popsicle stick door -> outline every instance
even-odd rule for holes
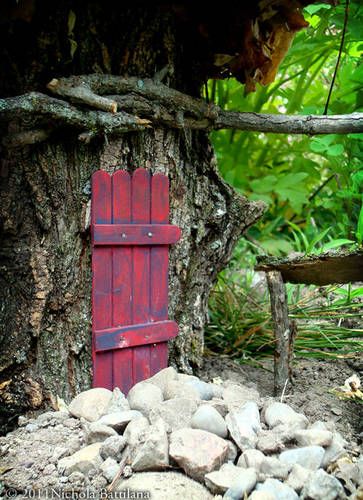
[[[126,394],[134,384],[151,376],[167,366],[168,358],[167,341],[178,334],[177,323],[168,319],[168,255],[169,245],[178,242],[181,233],[179,227],[169,224],[169,178],[162,174],[151,175],[149,171],[139,168],[131,175],[122,169],[111,175],[101,169],[92,175],[92,288],[93,386],[111,389],[118,387]]]

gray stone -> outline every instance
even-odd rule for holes
[[[133,474],[131,478],[119,480],[115,490],[114,498],[117,498],[117,492],[123,492],[127,491],[136,492],[146,492],[144,498],[150,498],[153,500],[177,500],[181,499],[188,500],[213,500],[213,496],[204,485],[191,479],[184,474],[177,472],[144,472]]]
[[[296,463],[311,470],[317,470],[321,465],[323,459],[324,453],[324,448],[317,446],[309,446],[307,447],[297,448],[284,451],[279,455],[279,459],[284,463],[292,467]]]
[[[322,468],[327,468],[330,463],[334,462],[346,454],[345,445],[346,447],[347,443],[339,433],[334,433],[333,438],[331,443],[325,450],[321,465]]]
[[[268,406],[264,413],[264,417],[266,422],[271,429],[281,424],[290,424],[298,422],[306,427],[308,423],[307,419],[304,415],[300,413],[296,413],[290,406],[284,403],[274,402]]]
[[[186,473],[186,474],[195,479],[200,481],[204,481],[204,475],[220,467],[226,460],[228,453],[228,445],[226,441],[214,434],[201,430],[184,428],[173,432],[170,436],[170,441],[169,454]]]
[[[246,449],[239,458],[237,465],[240,467],[249,468],[253,468],[257,471],[259,471],[263,460],[264,460],[265,456],[264,455],[261,451],[254,449]]]
[[[294,464],[292,468],[286,483],[289,486],[297,492],[300,493],[300,492],[304,486],[309,480],[310,475],[313,474],[311,470],[307,469],[299,464]]]
[[[149,415],[149,419],[151,423],[155,422],[160,416],[166,423],[170,432],[186,427],[189,427],[191,422],[192,417],[198,407],[198,403],[195,400],[185,398],[171,399],[160,403],[151,410]]]
[[[110,457],[109,457],[101,464],[100,469],[102,473],[102,474],[109,483],[111,483],[114,478],[118,473],[120,468],[120,466],[117,462],[117,461]]]
[[[126,427],[129,422],[133,419],[143,417],[142,412],[135,410],[126,410],[107,414],[101,417],[97,422],[98,423],[112,428],[118,432],[122,432]]]
[[[87,435],[87,443],[90,444],[103,441],[109,437],[117,435],[117,432],[112,428],[102,424],[101,425],[98,421],[90,423]]]
[[[76,472],[71,473],[68,478],[68,480],[70,483],[77,484],[75,483],[82,484],[85,480],[85,476],[83,473],[79,472],[76,471]]]
[[[176,370],[172,367],[167,367],[146,380],[160,388],[163,394],[164,399],[166,399],[166,391],[168,383],[172,381],[176,381],[178,378],[178,374]]]
[[[130,448],[134,448],[138,446],[140,442],[144,442],[146,438],[150,425],[148,420],[145,416],[131,421],[127,426],[123,435],[126,441]]]
[[[137,450],[131,465],[134,471],[141,471],[156,470],[164,468],[169,465],[168,440],[165,422],[160,418],[148,428],[148,434],[142,445]]]
[[[256,446],[257,449],[264,453],[270,454],[271,453],[277,453],[283,450],[285,447],[281,438],[281,435],[277,434],[272,431],[262,431],[258,434],[258,438]]]
[[[346,498],[343,487],[339,481],[333,476],[326,473],[323,469],[319,469],[310,475],[309,480],[305,485],[301,493],[301,499],[328,500],[333,500]]]
[[[44,475],[48,475],[53,474],[56,470],[56,466],[52,463],[49,464],[48,463],[44,469],[43,468],[43,473]]]
[[[163,394],[160,388],[148,382],[140,382],[133,386],[130,390],[127,397],[131,409],[140,411],[143,415],[147,417],[151,409],[159,403],[163,402]]]
[[[118,436],[112,436],[106,439],[102,444],[100,450],[100,454],[103,459],[111,458],[117,460],[121,460],[122,451],[126,445],[126,438],[123,436],[116,435]]]
[[[257,479],[257,475],[255,470],[251,468],[241,469],[241,473],[237,475],[231,485],[225,493],[223,498],[231,500],[237,500],[245,498],[248,493],[255,487]]]
[[[222,397],[226,402],[230,411],[233,410],[238,409],[248,401],[256,401],[259,406],[261,402],[259,393],[256,389],[243,386],[235,384],[230,384],[223,390]]]
[[[112,392],[104,388],[94,388],[89,390],[88,390],[81,393],[73,399],[69,406],[69,411],[72,416],[80,418],[81,417],[91,422],[98,420],[105,413],[112,398]]]
[[[269,493],[273,495],[274,500],[298,500],[298,496],[296,492],[286,484],[283,483],[276,479],[270,478],[262,483],[257,484],[256,491]]]
[[[214,408],[209,406],[204,405],[199,407],[193,416],[191,420],[190,424],[192,428],[205,430],[209,432],[213,433],[223,438],[226,438],[228,434],[227,426],[222,416]]]
[[[94,443],[84,448],[83,448],[72,455],[68,457],[62,458],[58,463],[58,471],[68,477],[72,472],[80,472],[86,474],[92,469],[98,469],[102,462],[101,457],[99,453],[101,445],[101,443]]]
[[[257,404],[254,402],[246,402],[240,410],[233,410],[227,414],[226,419],[227,427],[234,441],[241,450],[242,451],[251,448],[255,448],[257,441],[257,436],[256,432],[260,430],[259,413]]]
[[[112,397],[108,406],[106,410],[105,414],[113,413],[122,411],[126,411],[130,410],[130,407],[128,401],[125,396],[117,386],[113,390]]]
[[[297,442],[300,446],[307,446],[314,445],[326,447],[332,443],[333,435],[330,431],[325,430],[313,429],[306,429],[302,430],[295,431],[294,437]]]
[[[212,493],[217,494],[223,494],[231,487],[238,484],[239,489],[243,491],[242,496],[244,492],[248,493],[254,486],[257,480],[256,472],[252,469],[242,469],[231,464],[223,464],[221,468],[218,470],[205,475],[205,484]]]
[[[264,474],[265,476],[269,477],[273,477],[277,479],[283,480],[287,479],[291,467],[281,462],[278,458],[274,457],[264,457],[260,466],[260,472]]]

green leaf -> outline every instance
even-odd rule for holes
[[[336,144],[332,146],[329,146],[327,149],[327,154],[331,156],[340,156],[344,151],[344,146],[341,144]]]
[[[250,187],[251,185],[252,190],[258,193],[269,193],[273,191],[273,187],[276,183],[277,181],[277,177],[273,175],[269,175],[261,179],[257,179],[250,182]]]
[[[355,243],[353,240],[351,240],[342,238],[340,239],[335,239],[325,244],[321,247],[320,251],[323,252],[333,249],[341,247],[345,245],[351,245]]]

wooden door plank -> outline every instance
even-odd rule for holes
[[[168,246],[159,246],[150,248],[150,278],[151,282],[150,291],[150,302],[151,306],[150,315],[151,321],[157,321],[166,320],[168,316]],[[167,176],[160,174],[156,174],[152,177],[151,186],[151,224],[163,224],[167,225],[169,221],[169,182]],[[150,370],[152,375],[156,373],[167,366],[168,362],[168,346],[167,341],[153,345],[150,351]]]
[[[92,326],[93,332],[98,329],[106,328],[111,325],[112,319],[112,249],[105,247],[93,248],[92,261],[92,307],[93,317]],[[92,177],[92,225],[97,224],[106,224],[111,222],[112,218],[111,203],[111,176],[106,172],[101,170],[94,173]],[[95,353],[95,334],[93,333],[92,351],[93,365],[93,387],[103,387],[111,389],[113,385],[112,372],[112,352]]]
[[[117,246],[121,245],[125,246],[132,245],[167,245],[177,242],[180,237],[180,229],[176,226],[165,224],[137,224],[133,225],[129,224],[102,224],[95,225],[93,233],[93,244],[98,246],[101,245],[112,245]]]
[[[176,336],[178,331],[178,326],[174,321],[168,320],[162,320],[164,321],[152,322],[141,324],[124,326],[120,326],[99,330],[96,331],[96,341],[95,348],[97,352],[113,349],[123,349],[129,347],[162,342]]]
[[[132,287],[133,293],[132,310],[133,324],[146,323],[150,321],[150,247],[135,246],[133,249],[133,266]],[[150,224],[150,173],[144,169],[137,169],[134,173],[132,179],[132,223],[137,224]],[[133,384],[150,377],[150,346],[133,347]]]
[[[132,271],[132,248],[127,246],[123,247],[114,246],[113,251],[113,312],[112,325],[115,327],[125,325],[130,325],[132,321],[132,307],[131,303],[132,295],[132,283],[131,279]],[[127,171],[119,170],[112,175],[113,188],[112,193],[113,225],[126,224],[130,224],[131,220],[131,178]],[[114,387],[119,387],[121,391],[127,394],[132,385],[132,375],[133,354],[131,348],[126,348],[122,350],[118,349],[113,352],[113,383]]]

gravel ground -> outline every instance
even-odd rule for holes
[[[363,439],[363,404],[347,400],[340,400],[331,390],[343,385],[346,379],[355,373],[363,380],[363,362],[350,363],[351,367],[345,360],[335,360],[329,361],[306,359],[296,359],[293,364],[293,386],[284,394],[284,401],[290,405],[297,411],[303,412],[312,421],[317,420],[334,421],[337,428],[349,442],[353,450],[361,447]],[[262,361],[260,368],[249,364],[240,365],[235,361],[227,357],[219,355],[205,358],[204,366],[199,375],[205,380],[210,380],[218,376],[224,379],[231,379],[237,382],[256,387],[262,396],[273,396],[273,361],[269,359]]]

